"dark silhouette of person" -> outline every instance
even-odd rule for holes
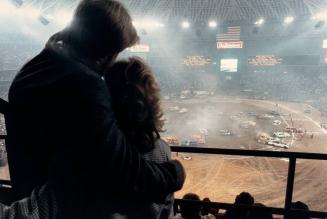
[[[201,214],[202,215],[210,215],[208,214],[214,215],[218,215],[219,211],[219,209],[215,208],[206,207],[202,207]],[[211,202],[211,200],[207,197],[202,200],[205,202]]]
[[[200,213],[201,209],[201,206],[196,204],[190,203],[182,203],[184,204],[180,204],[181,216],[181,218],[186,219],[201,219]],[[188,193],[183,196],[183,199],[188,200],[200,201],[200,197],[196,194],[192,193]]]
[[[243,192],[236,196],[234,204],[237,205],[253,205],[254,203],[254,199],[252,195],[250,193],[246,192]],[[233,209],[231,210],[227,210],[224,218],[229,219],[246,219],[248,210],[244,209]]]
[[[310,217],[304,212],[297,212],[295,213],[291,213],[284,218],[288,219],[310,219]],[[300,201],[296,201],[298,202],[292,202],[291,207],[292,209],[296,209],[300,210],[309,211],[309,209],[308,205]]]
[[[247,219],[273,219],[272,212],[271,214],[270,210],[264,209],[259,208],[261,209],[250,209],[248,213]],[[266,207],[266,206],[260,203],[256,203],[254,204],[253,205],[253,206],[262,207]]]
[[[163,128],[164,123],[163,114],[160,103],[160,88],[149,66],[141,59],[137,57],[133,57],[126,60],[117,62],[105,73],[105,80],[110,92],[113,111],[117,120],[117,125],[123,132],[127,140],[133,144],[141,154],[144,159],[156,162],[161,163],[171,160],[171,152],[168,144],[160,138],[160,132]],[[162,204],[143,202],[139,202],[123,200],[118,196],[113,199],[113,203],[117,208],[117,215],[123,216],[127,218],[156,218],[164,219],[172,218],[173,214],[173,193],[167,196],[166,202]]]
[[[72,217],[77,218],[100,218],[101,210],[105,208],[109,211],[111,206],[105,202],[111,194],[119,193],[122,198],[128,197],[138,200],[153,202],[164,202],[168,194],[180,189],[185,179],[184,169],[178,161],[171,161],[160,164],[144,160],[135,146],[128,141],[118,126],[113,110],[109,91],[102,77],[105,69],[113,63],[120,52],[138,42],[138,36],[132,24],[131,17],[120,2],[112,0],[82,0],[77,7],[71,24],[62,31],[52,36],[41,53],[25,64],[16,76],[9,90],[9,112],[6,117],[6,121],[8,137],[7,141],[12,183],[17,195],[17,199],[29,196],[33,189],[46,183],[55,196],[58,206],[60,218]]]

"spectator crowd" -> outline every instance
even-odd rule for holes
[[[185,203],[183,202],[178,205],[175,204],[174,211],[174,219],[278,219],[281,217],[275,216],[269,211],[264,204],[256,202],[254,198],[249,192],[243,192],[237,195],[233,204],[237,206],[242,206],[245,208],[236,208],[224,210],[216,208],[201,206],[195,201],[201,201],[199,196],[193,193],[188,193],[184,195],[182,199],[189,201]],[[304,202],[296,201],[298,202],[293,202],[291,208],[299,210],[309,210],[308,206]],[[287,219],[309,219],[311,218],[300,213],[294,213],[283,218]],[[210,202],[210,198],[204,198],[202,201],[205,202]],[[246,206],[253,206],[257,208],[246,208]]]

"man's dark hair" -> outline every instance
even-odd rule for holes
[[[180,208],[182,217],[186,219],[193,219],[200,218],[200,212],[201,208],[199,205],[191,203],[182,203],[184,204],[180,204]],[[183,199],[188,200],[200,201],[200,197],[197,195],[193,193],[188,193],[183,196]]]
[[[108,55],[114,55],[135,44],[139,39],[136,31],[132,23],[132,20],[127,10],[120,2],[113,0],[82,0],[77,7],[71,25],[64,30],[67,34],[66,39],[70,45],[80,52],[89,57],[94,58],[104,57]]]
[[[159,86],[149,66],[144,63],[144,61],[137,57],[133,57],[126,60],[116,62],[107,72],[105,75],[105,79],[111,94],[113,108],[117,119],[117,123],[129,140],[138,146],[138,150],[141,152],[147,152],[153,149],[156,140],[160,137],[159,132],[162,128],[163,124],[162,119],[163,114],[160,104],[160,91]]]

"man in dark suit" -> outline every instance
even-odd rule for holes
[[[13,184],[17,192],[17,199],[29,196],[33,189],[48,182],[48,186],[54,193],[58,203],[58,208],[61,215],[78,218],[99,218],[103,208],[110,208],[105,202],[107,196],[119,194],[123,197],[146,201],[165,201],[166,195],[182,188],[185,178],[184,170],[179,162],[173,161],[160,164],[153,163],[143,160],[134,147],[127,142],[125,137],[117,126],[109,97],[109,92],[102,78],[103,70],[114,61],[119,53],[126,48],[132,46],[139,40],[127,11],[119,2],[112,0],[82,0],[75,12],[73,21],[67,28],[51,37],[43,51],[24,66],[14,79],[9,92],[9,104],[10,110],[7,116],[8,146],[9,159]]]

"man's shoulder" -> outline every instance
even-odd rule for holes
[[[57,83],[68,83],[71,81],[75,81],[75,84],[84,83],[100,82],[102,80],[100,76],[93,70],[82,63],[72,58],[64,57],[54,53],[46,49],[43,50],[43,51],[31,60],[24,65],[15,78],[12,85],[23,85],[23,86],[27,84],[32,87],[46,85],[46,86]]]

